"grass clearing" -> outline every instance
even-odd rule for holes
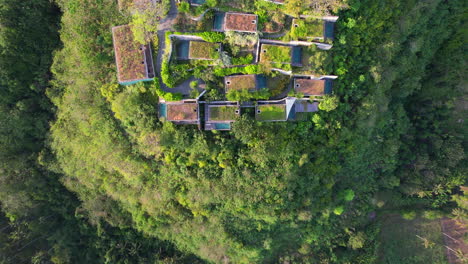
[[[379,259],[378,263],[393,264],[415,264],[420,263],[429,264],[447,264],[440,224],[439,220],[430,220],[417,217],[412,220],[407,220],[398,215],[388,215],[381,218],[382,223],[380,236]],[[423,239],[428,239],[429,245],[426,249]],[[418,239],[417,235],[422,237]]]

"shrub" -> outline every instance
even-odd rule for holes
[[[190,4],[187,2],[182,2],[182,4],[181,2],[178,9],[180,11],[178,12],[185,13],[189,12],[190,8]]]
[[[224,42],[224,41],[226,37],[224,33],[218,32],[201,32],[203,33],[199,33],[195,34],[199,36],[205,41],[210,42]]]
[[[242,46],[240,47],[252,46],[258,43],[259,37],[260,36],[256,33],[243,33],[231,31],[227,31],[225,34],[225,39],[228,44],[232,46]]]
[[[338,98],[335,96],[325,96],[323,100],[323,101],[320,102],[319,106],[318,106],[320,110],[323,110],[327,112],[331,111],[337,108],[338,106]]]
[[[197,87],[198,85],[198,81],[191,81],[190,83],[190,87],[193,89]]]
[[[340,215],[344,212],[344,208],[343,206],[339,206],[335,208],[333,212],[334,212],[335,215]]]
[[[253,55],[251,54],[249,54],[244,57],[238,57],[232,58],[232,64],[235,65],[244,65],[251,64],[253,60]]]
[[[402,215],[403,218],[407,220],[411,220],[415,219],[417,215],[415,211],[403,211],[401,215]]]

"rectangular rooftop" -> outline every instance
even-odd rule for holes
[[[119,26],[112,28],[115,53],[119,83],[123,84],[127,84],[138,81],[153,79],[155,75],[151,49],[150,44],[142,45],[134,39],[133,33],[130,25],[126,25],[122,26]]]
[[[224,23],[224,30],[226,31],[230,31],[249,32],[253,33],[257,31],[258,18],[257,15],[252,14],[238,13],[229,12],[225,14]]]

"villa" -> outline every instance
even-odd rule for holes
[[[224,77],[224,79],[225,89],[226,93],[233,90],[248,90],[251,92],[253,92],[260,89],[266,88],[266,80],[265,76],[261,75],[250,74],[248,75],[233,75]]]
[[[184,101],[168,102],[160,102],[159,113],[160,117],[166,118],[167,121],[170,121],[176,124],[200,124],[199,107],[199,103],[195,100],[182,100]]]
[[[142,45],[135,40],[130,25],[124,25],[112,28],[114,46],[116,61],[118,76],[118,81],[120,84],[127,85],[142,81],[147,81],[152,80],[155,76],[152,53],[150,44]]]
[[[231,130],[231,124],[240,116],[241,110],[238,102],[213,102],[205,104],[205,130]]]
[[[258,22],[258,16],[254,14],[239,13],[231,12],[221,13],[216,14],[214,21],[214,31],[233,31],[242,32],[253,33],[257,32]]]

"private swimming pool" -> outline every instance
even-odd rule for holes
[[[216,130],[230,130],[231,128],[231,124],[229,123],[215,123],[214,126]]]
[[[193,4],[196,4],[201,5],[205,4],[206,0],[193,0],[189,1]]]
[[[214,30],[217,31],[222,31],[224,30],[223,26],[225,17],[225,14],[223,13],[216,13],[214,19]]]
[[[159,106],[159,116],[162,117],[166,118],[167,116],[167,105],[163,103],[160,103]]]
[[[334,37],[334,24],[336,23],[332,22],[327,22],[329,21],[325,22],[325,28],[324,37],[326,38],[333,39]]]
[[[183,41],[178,41],[175,48],[176,50],[176,58],[181,59],[188,59],[189,55],[189,41],[185,40],[181,40]]]
[[[258,89],[262,89],[267,87],[267,80],[265,76],[263,75],[257,75],[256,81],[257,83],[257,87]]]
[[[294,64],[298,65],[302,64],[302,49],[303,48],[295,46],[297,47],[293,47],[292,54],[292,63],[294,66]]]

